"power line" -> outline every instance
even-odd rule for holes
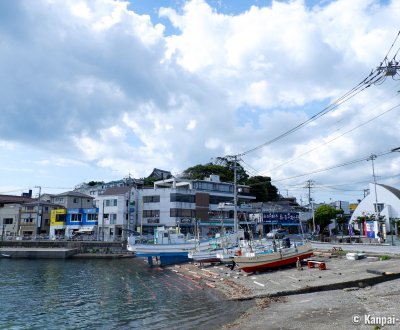
[[[373,84],[379,80],[383,74],[382,72],[371,71],[370,75],[361,82],[360,83],[331,104],[310,118],[289,130],[274,138],[262,144],[244,152],[239,156],[242,156],[262,148],[275,142],[295,132],[310,123],[316,120],[326,114],[332,111],[345,102],[371,86]]]
[[[274,183],[277,182],[285,181],[291,179],[301,177],[318,173],[326,171],[333,169],[342,167],[365,161],[371,157],[370,155],[362,158],[350,161],[336,165],[320,169],[310,172],[282,179],[277,180],[273,180]],[[375,155],[378,156],[382,156],[390,153],[393,151],[387,151],[389,152],[385,152]]]
[[[385,111],[378,115],[346,131],[338,136],[319,145],[309,150],[302,153],[296,157],[293,158],[285,162],[280,164],[269,170],[270,171],[272,171],[285,165],[309,153],[338,139],[349,133],[350,133],[363,126],[382,116],[387,113],[399,107],[400,107],[400,104],[398,104],[394,106]]]
[[[305,121],[294,127],[274,138],[266,142],[244,152],[238,156],[242,156],[252,152],[258,150],[279,140],[295,132],[310,123],[314,121],[328,113],[332,111],[342,104],[374,84],[383,83],[387,76],[393,76],[397,74],[397,70],[399,69],[398,64],[395,60],[388,62],[387,57],[396,42],[400,33],[400,29],[395,38],[384,59],[375,71],[374,68],[369,75],[363,80],[349,91],[329,105],[313,116]],[[384,62],[387,66],[382,66]]]

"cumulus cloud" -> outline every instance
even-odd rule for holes
[[[398,31],[399,3],[395,1],[381,2],[374,0],[338,0],[307,7],[304,1],[274,1],[268,6],[255,5],[235,14],[223,12],[222,7],[214,8],[204,0],[181,1],[177,8],[159,8],[160,18],[169,20],[175,30],[168,35],[164,26],[147,15],[135,13],[126,2],[106,0],[73,0],[66,2],[42,0],[0,2],[0,54],[2,114],[0,125],[0,149],[12,157],[22,157],[12,146],[17,145],[40,153],[31,152],[32,166],[44,166],[48,177],[52,177],[51,167],[90,168],[103,174],[109,172],[109,178],[92,178],[107,180],[130,174],[139,177],[147,176],[155,166],[178,173],[191,165],[208,162],[215,157],[247,151],[278,136],[314,115],[360,82],[384,57]],[[252,174],[265,174],[279,180],[395,147],[400,143],[396,130],[400,122],[395,109],[352,131],[354,127],[375,117],[396,105],[399,88],[389,79],[380,86],[372,86],[322,118],[283,139],[243,156]],[[367,180],[370,164],[364,164],[361,170],[340,169],[335,176],[335,182]],[[394,175],[397,169],[393,158],[381,158],[386,176]],[[281,189],[293,189],[308,177],[281,182]],[[321,173],[311,176],[321,183],[332,183],[332,174]],[[89,178],[76,172],[70,179],[72,185]],[[44,175],[36,180],[46,180]]]

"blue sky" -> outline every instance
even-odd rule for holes
[[[305,181],[315,181],[314,197],[317,202],[360,199],[372,178],[371,163],[366,161],[346,166],[340,165],[377,153],[376,170],[378,182],[399,187],[399,153],[384,153],[400,145],[399,128],[399,82],[390,78],[359,93],[329,113],[274,143],[267,143],[312,117],[355,86],[380,64],[399,31],[400,6],[398,1],[359,0],[313,1],[210,1],[200,0],[154,1],[72,0],[65,2],[51,2],[43,0],[0,1],[0,53],[2,116],[0,123],[0,193],[18,194],[42,185],[42,192],[59,193],[91,180],[109,181],[131,176],[139,178],[149,175],[155,167],[168,170],[177,175],[190,166],[204,164],[217,157],[245,153],[242,164],[251,175],[269,175],[282,193],[306,200]],[[400,41],[396,41],[389,58],[399,49]]]

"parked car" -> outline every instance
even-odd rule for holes
[[[284,237],[289,234],[288,233],[287,230],[283,229],[274,229],[267,233],[267,238],[273,238],[280,239]]]

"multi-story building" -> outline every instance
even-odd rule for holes
[[[351,213],[350,208],[350,203],[346,201],[336,201],[329,204],[337,210],[343,210],[343,214],[346,216],[350,216]]]
[[[138,220],[136,224],[139,232],[141,229],[144,234],[152,234],[157,226],[179,227],[183,233],[194,233],[198,227],[202,235],[207,235],[211,230],[223,227],[233,229],[234,224],[233,217],[233,212],[224,212],[225,221],[221,223],[221,214],[220,203],[233,203],[234,197],[234,183],[229,183],[221,182],[218,175],[212,175],[204,180],[192,180],[173,178],[154,182],[154,188],[145,188],[138,190]],[[239,203],[248,202],[256,198],[250,195],[248,186],[238,185],[238,191],[237,198]]]
[[[98,223],[99,227],[98,234],[98,239],[106,241],[125,240],[127,237],[129,231],[134,229],[135,215],[135,208],[137,200],[137,192],[136,188],[126,187],[116,187],[108,189],[98,196],[98,200],[97,205],[99,210]]]
[[[23,196],[4,195],[0,195],[0,229],[1,239],[5,239],[11,237],[15,237],[20,235],[20,230],[21,210],[24,204],[35,201],[31,198],[32,194],[32,190],[28,193],[24,193]]]
[[[60,206],[46,201],[39,200],[32,202],[26,203],[22,205],[20,215],[20,232],[22,236],[33,236],[38,237],[48,236],[50,232],[50,219],[52,210],[60,208]]]
[[[51,200],[54,204],[61,205],[59,206],[65,210],[54,210],[51,212],[50,225],[50,238],[62,237],[66,236],[68,237],[72,236],[75,232],[84,230],[88,233],[95,235],[97,231],[97,215],[98,211],[94,205],[93,197],[74,191],[70,191],[60,194],[51,196]],[[84,226],[87,228],[82,228]]]

